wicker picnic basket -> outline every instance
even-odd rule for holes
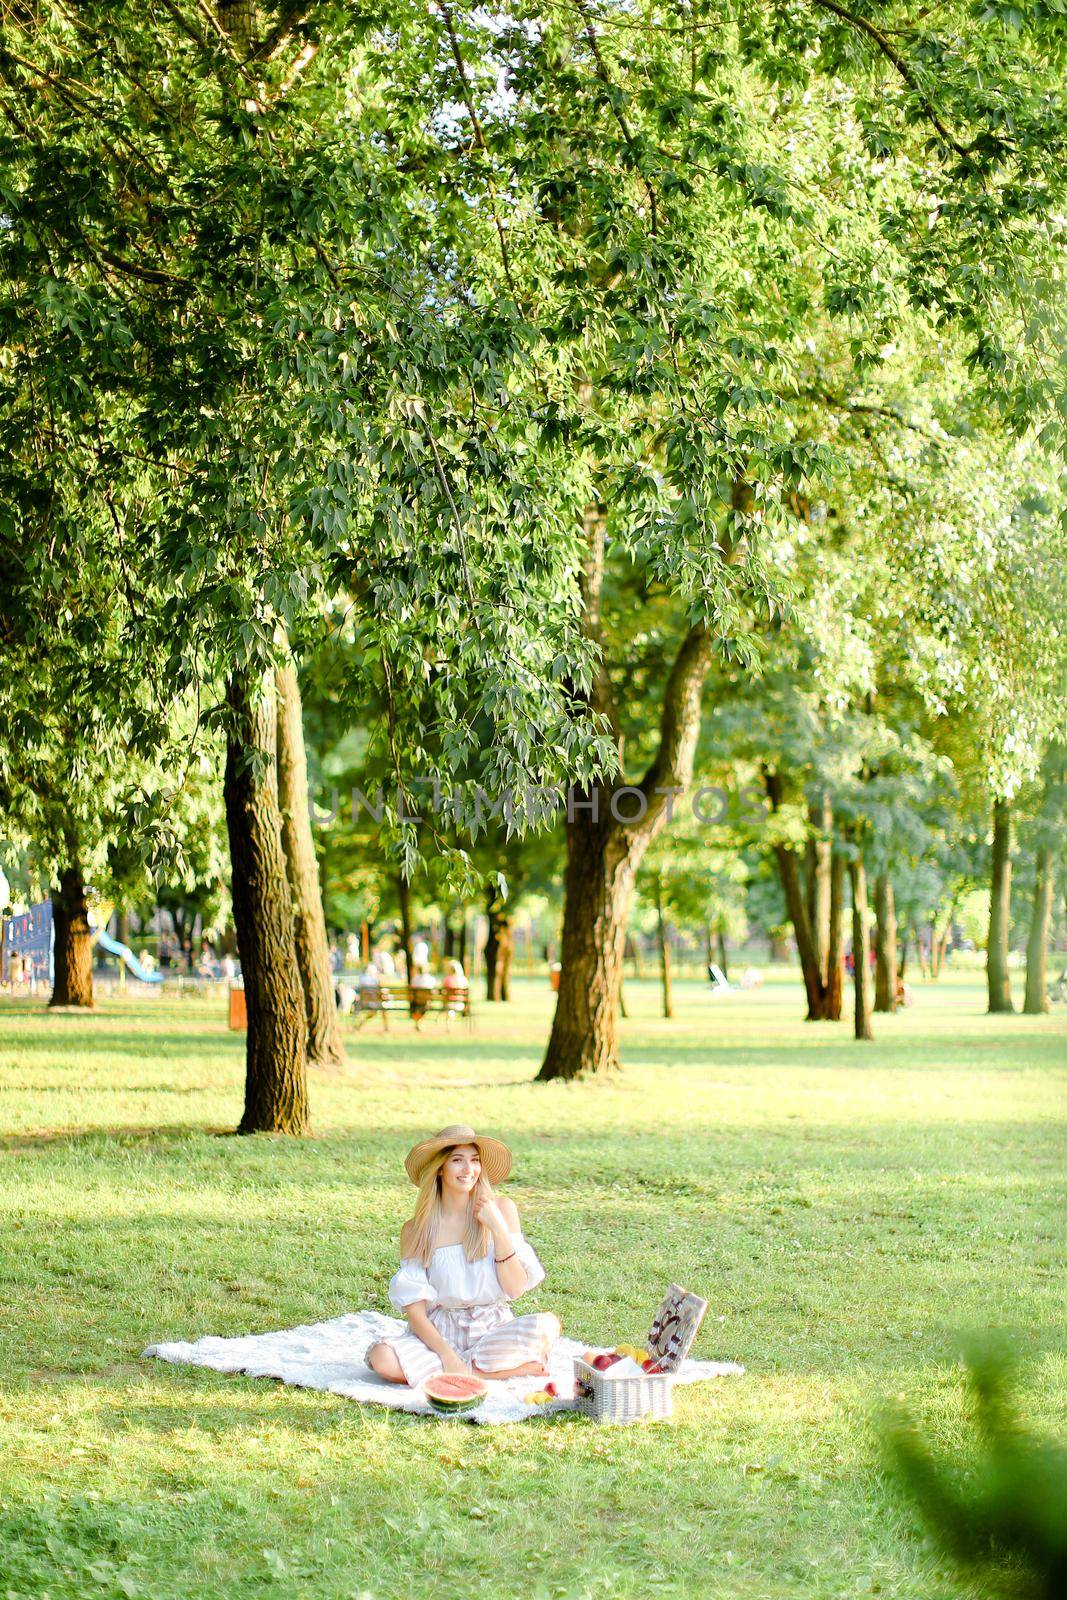
[[[574,1359],[576,1408],[598,1423],[622,1424],[640,1420],[655,1420],[668,1418],[673,1414],[672,1379],[669,1373],[613,1378],[592,1367],[579,1356]]]

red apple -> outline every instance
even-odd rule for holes
[[[642,1364],[643,1369],[646,1373],[653,1374],[661,1374],[664,1370],[660,1363],[649,1356]]]
[[[604,1352],[595,1356],[591,1364],[596,1370],[603,1371],[607,1370],[618,1358],[611,1354]]]
[[[544,1392],[555,1398],[555,1397],[559,1397],[559,1390],[557,1386],[553,1381],[550,1381],[544,1385]]]

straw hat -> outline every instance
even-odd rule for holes
[[[442,1129],[438,1134],[415,1145],[405,1159],[405,1168],[412,1182],[419,1186],[427,1164],[442,1150],[466,1144],[474,1145],[478,1150],[483,1172],[491,1184],[501,1183],[508,1175],[512,1162],[511,1153],[503,1143],[495,1139],[479,1135],[468,1125],[452,1125]]]

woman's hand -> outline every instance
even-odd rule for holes
[[[496,1240],[510,1239],[511,1231],[496,1199],[489,1196],[484,1196],[475,1201],[474,1209],[477,1220],[489,1229]]]
[[[452,1348],[448,1348],[440,1353],[445,1373],[453,1373],[461,1375],[470,1375],[471,1369]]]

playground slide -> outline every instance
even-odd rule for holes
[[[163,981],[160,973],[151,972],[145,968],[127,945],[116,940],[103,930],[94,931],[96,940],[102,949],[111,954],[119,956],[133,975],[142,982],[155,984]]]

